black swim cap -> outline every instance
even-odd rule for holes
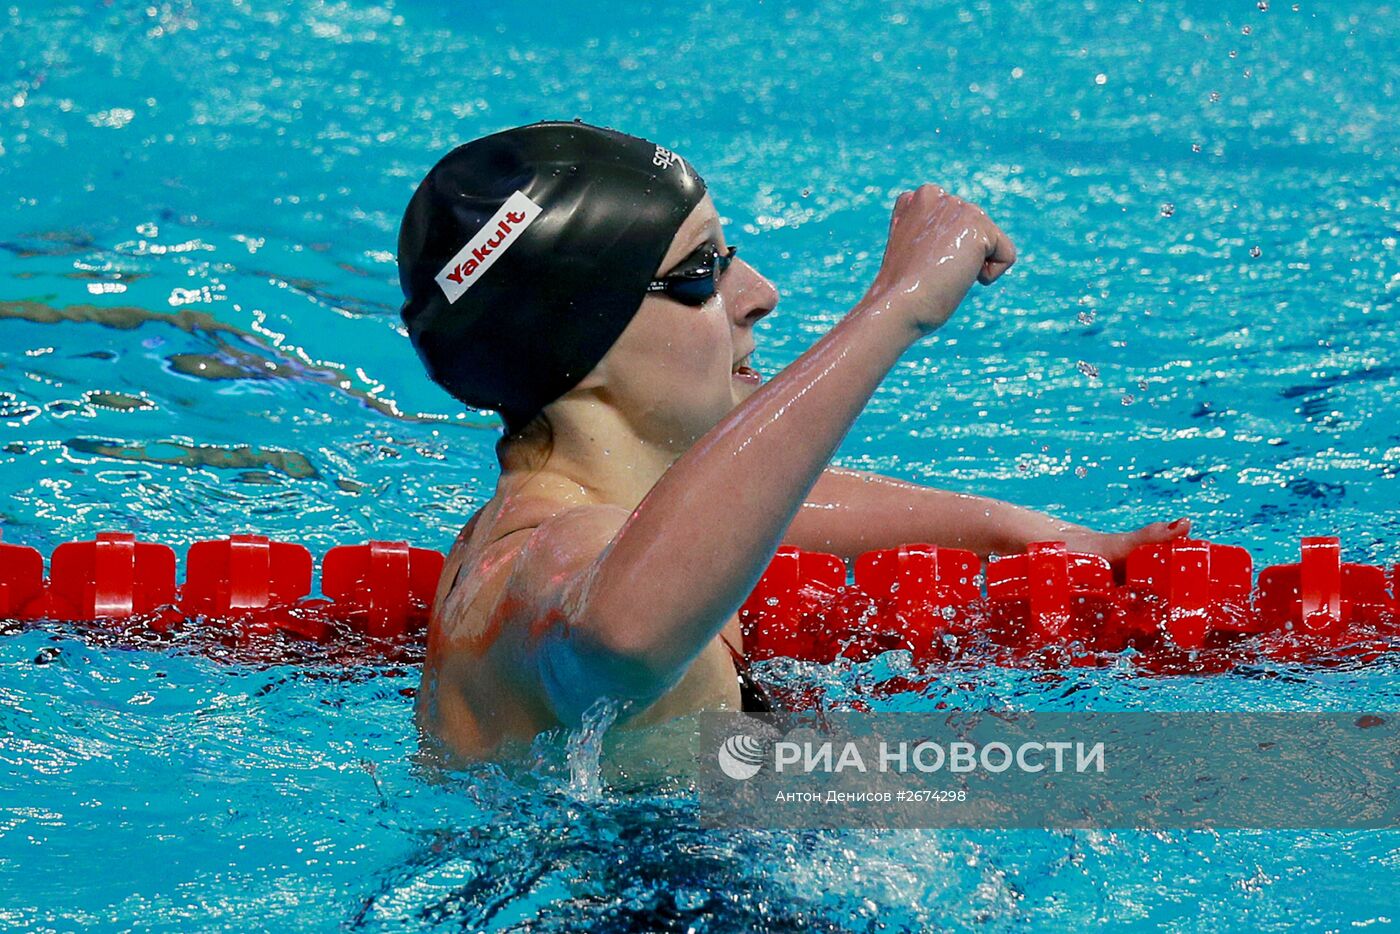
[[[678,228],[705,194],[705,183],[681,157],[652,142],[579,122],[546,121],[489,135],[453,149],[428,172],[407,207],[398,236],[398,267],[405,300],[401,313],[411,339],[431,378],[464,404],[500,412],[509,431],[518,431],[545,406],[573,388],[601,360],[637,311]]]

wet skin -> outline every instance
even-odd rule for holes
[[[527,741],[542,730],[575,723],[599,697],[617,699],[624,724],[645,725],[702,709],[740,709],[739,692],[728,644],[742,647],[736,611],[780,543],[845,555],[915,541],[971,549],[983,556],[1019,550],[1031,541],[1057,539],[1119,563],[1138,544],[1186,535],[1190,522],[1156,523],[1130,533],[1104,534],[1002,502],[826,466],[845,433],[902,351],[946,322],[974,282],[990,285],[1015,262],[1015,246],[980,209],[930,184],[900,196],[894,207],[884,261],[868,292],[825,337],[767,383],[743,364],[755,345],[753,325],[777,305],[777,290],[754,269],[736,257],[712,298],[697,309],[653,292],[608,354],[579,386],[547,408],[553,443],[506,440],[499,449],[503,468],[495,496],[469,521],[451,550],[436,597],[417,714],[427,747],[456,760],[487,757],[512,740]],[[664,276],[706,242],[728,248],[708,195],[682,224],[657,272]]]

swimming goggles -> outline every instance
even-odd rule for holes
[[[719,280],[732,261],[737,251],[737,246],[731,246],[722,254],[717,245],[708,242],[683,262],[690,263],[693,257],[695,265],[683,266],[682,270],[651,281],[647,287],[647,293],[662,292],[669,298],[687,305],[700,306],[716,293]]]

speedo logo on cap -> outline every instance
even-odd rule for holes
[[[680,161],[679,155],[659,145],[656,144],[652,162],[657,168],[669,168],[674,164]]]
[[[451,304],[457,301],[540,214],[541,208],[521,191],[516,191],[465,246],[447,264],[434,278]]]
[[[689,177],[691,173],[690,169],[680,155],[659,145],[652,144],[656,146],[652,161],[653,165],[661,169],[667,169],[678,167],[682,175]]]

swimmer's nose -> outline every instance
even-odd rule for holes
[[[733,306],[736,310],[736,322],[751,326],[763,317],[773,311],[780,297],[776,287],[753,267],[740,258],[736,258],[730,272],[743,272],[743,281]]]

